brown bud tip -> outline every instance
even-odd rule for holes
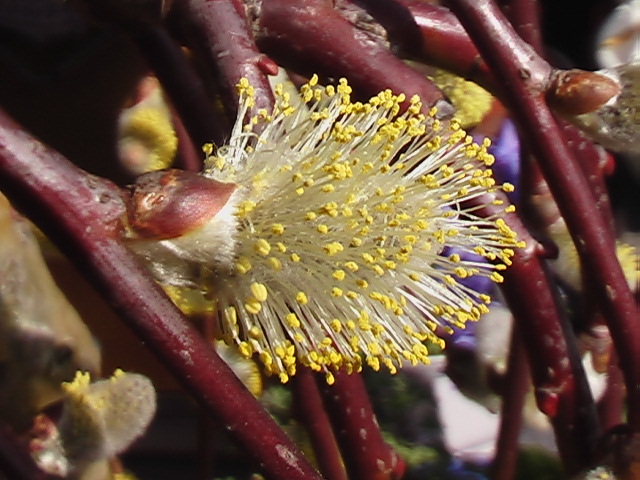
[[[127,211],[130,226],[137,236],[146,238],[165,239],[174,238],[192,231],[206,223],[223,208],[236,188],[235,184],[222,183],[193,172],[179,170],[152,171],[139,177],[134,185],[130,187],[131,195],[127,202]]]
[[[549,105],[560,113],[571,115],[579,115],[595,111],[621,92],[621,86],[617,81],[603,74],[575,69],[577,70],[562,70],[557,72],[552,79],[546,94]]]

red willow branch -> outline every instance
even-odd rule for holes
[[[529,377],[529,371],[526,357],[520,352],[521,333],[515,325],[510,346],[509,369],[507,375],[507,387],[511,389],[503,394],[503,406],[496,458],[492,465],[493,480],[506,480],[513,477],[516,471],[518,435],[514,430],[512,423],[521,424],[522,410]],[[595,442],[600,432],[592,397],[576,346],[576,341],[565,317],[559,312],[560,318],[565,321],[563,330],[567,342],[568,351],[572,353],[570,365],[574,379],[575,392],[577,399],[571,407],[583,412],[588,422],[580,423],[579,413],[574,416],[581,427],[579,434],[585,433],[585,441],[581,444],[583,457],[575,459],[583,462],[587,459],[584,455],[596,450]],[[528,43],[540,56],[543,51],[537,2],[532,0],[503,0],[501,4],[503,10],[522,39]],[[531,158],[529,148],[524,146],[521,153],[523,158],[521,175],[529,186],[523,192],[523,203],[529,204],[531,195],[547,194],[547,203],[554,204],[548,193],[548,186],[536,162]],[[574,471],[589,464],[567,461],[566,452],[563,458],[566,470]],[[562,440],[570,441],[570,437],[559,432],[558,443]],[[537,359],[529,351],[529,363],[537,364]],[[567,451],[565,445],[559,445],[560,452]],[[545,333],[541,328],[537,333],[541,337]],[[549,282],[547,288],[553,288]]]
[[[567,146],[568,146],[577,160],[587,180],[595,199],[596,207],[605,220],[607,227],[612,238],[615,238],[613,220],[614,218],[605,180],[609,167],[609,160],[608,155],[605,149],[589,140],[581,131],[566,121],[556,116],[556,121]]]
[[[315,381],[313,372],[308,367],[301,367],[292,380],[294,399],[294,407],[296,416],[304,426],[309,434],[320,472],[326,480],[348,480],[336,439],[322,401],[318,386]]]
[[[594,198],[584,175],[561,135],[553,117],[546,105],[540,91],[531,88],[529,63],[514,53],[513,45],[518,42],[517,37],[494,3],[488,0],[450,0],[450,5],[496,75],[500,76],[505,81],[505,99],[529,146],[535,155],[546,180],[566,222],[579,254],[584,274],[592,277],[600,286],[597,293],[620,360],[628,392],[628,421],[633,432],[640,432],[640,364],[637,360],[640,356],[640,313],[619,264],[606,222],[598,212]]]
[[[316,377],[324,402],[343,456],[349,480],[393,480],[402,478],[405,468],[404,462],[383,439],[374,414],[363,379],[360,374],[348,374],[343,371],[336,371],[335,376],[335,383],[329,386],[321,375]]]
[[[379,24],[385,29],[390,43],[393,50],[398,50],[404,53],[419,55],[422,48],[422,41],[420,28],[410,11],[403,5],[395,0],[385,2],[381,2],[377,0],[338,0],[336,3],[344,7],[357,10],[359,6],[365,10]],[[465,31],[460,27],[463,33]]]
[[[604,394],[597,406],[599,417],[604,432],[608,431],[621,423],[623,418],[623,408],[625,391],[623,378],[615,354],[612,354],[607,369],[607,386]]]
[[[540,25],[540,6],[538,0],[499,0],[498,3],[502,10],[522,39],[536,50],[538,54],[543,55],[542,40]]]
[[[515,478],[519,448],[519,436],[522,424],[522,413],[530,381],[530,376],[521,334],[517,326],[513,324],[510,343],[507,370],[501,392],[502,402],[500,416],[500,424],[496,446],[496,453],[491,465],[491,480],[510,480]]]
[[[201,56],[212,70],[217,74],[224,104],[231,118],[235,118],[238,102],[236,86],[241,78],[246,78],[254,88],[256,101],[255,109],[265,108],[271,112],[274,100],[267,76],[277,74],[278,65],[257,49],[245,12],[245,7],[240,0],[175,0],[174,12],[181,27],[195,52]]]
[[[431,65],[445,69],[477,83],[487,89],[494,92],[499,88],[499,84],[481,57],[477,49],[456,17],[446,8],[419,0],[398,0],[410,12],[421,31],[422,43],[420,50],[420,59]]]
[[[197,148],[191,136],[187,130],[182,120],[172,106],[172,122],[178,142],[178,149],[176,153],[176,167],[187,171],[198,172],[202,170],[203,163],[202,158],[203,157],[201,147]]]
[[[607,224],[611,227],[610,232],[613,239],[613,217],[606,185],[604,177],[607,164],[607,155],[604,149],[594,144],[574,126],[556,116],[556,120],[567,145],[569,146],[588,180],[596,200],[597,209],[605,218],[612,220]],[[541,35],[539,3],[534,0],[501,0],[502,9],[521,39],[533,48],[539,56],[544,56],[544,49]],[[562,93],[556,84],[552,83],[546,95],[556,96]],[[537,170],[532,176],[539,177],[539,182],[545,182],[539,171],[539,167],[533,162],[528,165]],[[542,189],[547,189],[546,184]]]
[[[140,264],[135,256],[118,241],[125,208],[120,191],[110,182],[87,174],[70,163],[58,153],[40,143],[24,131],[4,113],[0,111],[0,187],[14,205],[31,218],[104,296],[128,324],[167,367],[190,394],[209,410],[219,423],[225,426],[246,451],[251,453],[265,473],[272,479],[320,480],[318,474],[274,421],[197,331],[191,326]]]
[[[281,64],[298,72],[315,73],[332,77],[346,77],[358,95],[367,98],[389,88],[395,93],[405,93],[408,99],[415,94],[419,95],[426,109],[436,105],[442,117],[454,113],[438,88],[423,75],[410,67],[370,35],[352,25],[329,2],[322,0],[311,0],[304,2],[296,0],[263,0],[261,11],[255,20],[256,40],[260,48],[268,53]]]

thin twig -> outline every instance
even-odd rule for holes
[[[543,55],[543,47],[540,25],[540,6],[538,0],[499,0],[499,4],[508,19],[523,40],[528,44],[535,49],[538,54]]]
[[[375,95],[384,89],[390,89],[395,93],[405,93],[408,99],[415,94],[419,95],[426,110],[437,105],[442,117],[453,113],[439,89],[423,75],[406,64],[370,35],[352,25],[328,2],[321,0],[310,0],[302,3],[297,0],[265,0],[262,4],[262,10],[256,21],[258,33],[257,41],[259,46],[285,67],[310,74],[317,73],[329,77],[346,77],[358,95],[366,97]]]
[[[491,466],[491,480],[512,480],[515,476],[519,447],[518,443],[522,422],[522,412],[530,381],[529,371],[521,337],[518,327],[514,325],[511,335],[508,362],[503,391],[501,393],[502,401],[498,439],[496,443],[496,453]]]
[[[292,379],[295,411],[297,417],[308,431],[320,472],[326,480],[348,480],[334,433],[323,405],[319,390],[314,378],[314,373],[308,368],[302,366]]]
[[[597,406],[600,420],[604,433],[619,425],[623,420],[623,416],[624,390],[624,383],[619,365],[614,353],[610,359],[607,371],[607,386],[603,396]]]
[[[404,471],[404,462],[396,453],[383,439],[376,420],[362,377],[358,374],[349,374],[339,370],[335,374],[335,383],[328,386],[322,377],[317,378],[318,383],[342,453],[350,480],[392,480],[401,478]]]
[[[264,108],[271,112],[274,100],[268,77],[277,73],[278,66],[268,57],[257,49],[245,12],[245,6],[238,0],[176,0],[174,9],[192,49],[204,59],[208,66],[217,75],[222,98],[230,118],[235,118],[238,104],[238,97],[236,86],[241,78],[246,78],[254,88],[256,103],[254,109]]]
[[[172,122],[178,141],[178,148],[176,154],[176,167],[187,171],[198,172],[202,169],[203,157],[201,148],[196,147],[191,137],[188,133],[182,120],[171,104]]]
[[[431,65],[445,69],[477,83],[487,89],[495,92],[498,88],[499,83],[492,74],[482,59],[477,49],[456,17],[447,8],[419,0],[397,0],[409,10],[420,30],[422,37],[422,42],[420,50],[420,59]]]

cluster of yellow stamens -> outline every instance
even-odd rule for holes
[[[273,112],[261,111],[246,123],[243,119],[253,104],[253,89],[245,80],[238,85],[241,101],[239,115],[228,145],[216,150],[210,145],[204,146],[208,156],[205,176],[240,185],[230,201],[235,202],[234,258],[226,271],[217,271],[205,284],[218,311],[220,335],[229,342],[236,342],[243,356],[258,356],[269,374],[277,374],[283,382],[295,373],[297,362],[324,373],[331,384],[334,369],[360,370],[364,363],[377,370],[383,365],[394,373],[400,365],[429,361],[426,342],[443,343],[433,332],[437,326],[461,326],[486,312],[490,298],[463,285],[460,280],[477,274],[501,282],[499,271],[505,268],[519,243],[503,219],[479,219],[466,201],[497,188],[511,189],[509,185],[497,187],[488,166],[494,161],[486,149],[489,143],[475,144],[455,122],[440,124],[433,111],[424,116],[419,98],[412,98],[406,111],[400,114],[404,96],[385,91],[365,103],[350,101],[351,89],[344,79],[336,86],[320,87],[315,77],[301,88],[299,97],[289,95],[282,86],[275,87],[276,105]],[[488,262],[464,260],[458,253],[442,255],[446,247],[455,247],[457,252],[473,252],[486,258]]]

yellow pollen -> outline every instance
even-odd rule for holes
[[[248,313],[256,315],[261,311],[262,307],[261,303],[256,299],[250,298],[244,303],[245,308]]]
[[[355,237],[351,240],[350,246],[354,247],[358,247],[362,245],[362,239]]]
[[[267,288],[263,283],[253,282],[250,287],[250,291],[257,301],[261,302],[265,302],[268,297],[268,293]]]
[[[335,270],[332,275],[333,278],[339,281],[345,280],[346,274],[344,270],[337,269],[339,270]]]
[[[252,265],[250,261],[247,257],[242,256],[240,257],[239,257],[235,264],[235,268],[238,273],[243,274],[247,273],[252,267]]]
[[[347,261],[349,262],[345,262],[344,267],[353,272],[354,272],[358,271],[359,267],[358,267],[357,263],[356,263],[352,261]]]
[[[285,229],[285,227],[281,224],[277,223],[272,225],[271,230],[273,234],[280,235],[284,233]]]
[[[293,328],[298,328],[302,325],[295,313],[290,313],[286,315],[285,319],[288,325]]]
[[[263,256],[268,256],[271,250],[271,246],[267,240],[263,239],[259,239],[254,245],[254,251],[259,254]]]
[[[341,252],[345,249],[344,248],[342,244],[338,242],[333,242],[328,244],[323,247],[324,250],[327,255],[332,256]]]
[[[278,258],[274,257],[270,257],[266,260],[270,268],[276,271],[278,271],[282,270],[282,263]]]

